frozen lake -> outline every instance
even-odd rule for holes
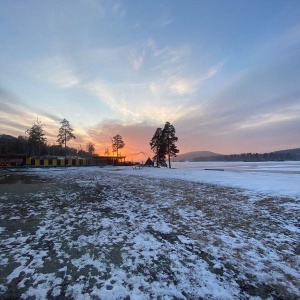
[[[172,169],[164,168],[145,168],[138,170],[134,170],[130,167],[118,167],[118,171],[123,173],[158,178],[170,178],[186,180],[196,182],[210,183],[225,186],[242,188],[250,192],[255,198],[255,193],[264,193],[274,195],[300,198],[300,162],[286,161],[288,162],[172,162]],[[222,169],[225,171],[218,171],[217,169]],[[204,170],[206,169],[215,169],[217,170]],[[117,168],[111,168],[113,171]]]
[[[280,173],[293,173],[300,174],[300,161],[284,161],[280,162],[173,162],[171,166],[175,168],[188,169],[197,169],[201,170],[207,168],[221,168],[227,171],[236,172],[257,172]]]

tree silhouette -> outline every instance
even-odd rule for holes
[[[156,161],[157,166],[167,166],[166,161],[166,156],[168,156],[169,168],[171,168],[171,162],[170,158],[176,156],[179,151],[176,146],[175,143],[178,139],[175,135],[175,129],[173,125],[172,125],[168,122],[166,122],[164,127],[163,129],[159,128],[158,127],[150,142],[150,146],[153,151],[156,155],[152,158]]]
[[[76,136],[72,133],[73,131],[72,127],[70,126],[69,121],[64,118],[60,123],[61,124],[61,128],[60,126],[57,142],[61,145],[65,144],[64,145],[65,151],[65,157],[66,155],[66,149],[67,141],[69,141],[71,139],[76,139]]]
[[[176,157],[179,152],[176,145],[174,143],[178,141],[178,137],[175,136],[175,129],[173,125],[172,125],[168,122],[166,122],[164,127],[162,131],[162,135],[166,146],[166,154],[168,157],[169,168],[171,168],[171,157]]]
[[[28,133],[28,141],[32,146],[32,153],[33,155],[37,154],[40,158],[41,150],[41,145],[45,144],[46,139],[47,140],[44,133],[43,132],[43,126],[41,122],[37,118],[37,121],[33,123],[32,127],[26,130],[26,133]]]
[[[118,151],[118,150],[124,148],[125,146],[125,145],[124,141],[123,141],[121,136],[118,134],[112,138],[112,145],[113,151],[117,153],[117,158],[119,154]]]
[[[95,149],[95,148],[93,143],[89,142],[86,146],[86,149],[90,156],[91,155],[94,153]]]
[[[166,166],[166,160],[165,162],[166,157],[165,156],[166,150],[163,135],[162,128],[157,128],[150,142],[150,146],[152,150],[155,154],[153,158],[156,163],[157,167],[162,166]]]

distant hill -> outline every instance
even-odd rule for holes
[[[191,161],[195,158],[204,157],[209,157],[222,156],[222,154],[220,154],[208,151],[192,151],[194,152],[189,152],[182,154],[177,155],[177,157],[172,158],[172,161]]]
[[[294,154],[300,154],[300,148],[296,148],[294,149],[290,149],[284,150],[274,151],[271,153],[278,153],[285,154],[289,153]]]
[[[290,149],[275,151],[267,153],[245,153],[226,155],[218,154],[213,152],[207,151],[196,151],[190,152],[183,154],[181,154],[176,157],[172,158],[172,161],[176,162],[181,161],[245,161],[249,162],[254,161],[281,161],[285,160],[292,161],[300,161],[300,148],[296,148],[294,149]]]
[[[0,136],[1,141],[2,140],[16,140],[18,139],[10,135],[2,134]]]

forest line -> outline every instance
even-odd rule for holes
[[[34,157],[53,156],[77,156],[85,158],[95,155],[97,156],[94,143],[88,141],[84,151],[80,145],[80,150],[70,147],[67,145],[69,141],[76,138],[74,131],[69,121],[64,118],[60,123],[56,142],[59,144],[51,145],[47,143],[47,138],[45,135],[42,122],[38,119],[34,121],[31,127],[24,132],[29,136],[24,136],[20,135],[16,138],[5,134],[0,135],[0,155],[21,155]],[[171,158],[176,157],[179,152],[175,143],[178,141],[178,137],[176,137],[175,128],[170,122],[166,122],[163,128],[157,128],[152,138],[149,143],[150,147],[153,152],[153,159],[157,167],[163,166],[171,168]],[[112,156],[119,156],[119,150],[123,149],[126,145],[120,134],[117,134],[111,138],[112,148]],[[110,153],[107,147],[105,154],[109,157]]]

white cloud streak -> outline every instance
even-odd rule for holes
[[[139,70],[141,67],[144,61],[145,57],[145,51],[140,52],[142,53],[137,53],[135,50],[131,50],[128,59],[130,63],[134,69],[135,70]]]
[[[29,67],[30,73],[36,78],[40,80],[45,81],[62,88],[67,88],[78,85],[82,80],[77,76],[67,60],[59,56],[54,56],[56,57],[52,57],[32,63]]]

